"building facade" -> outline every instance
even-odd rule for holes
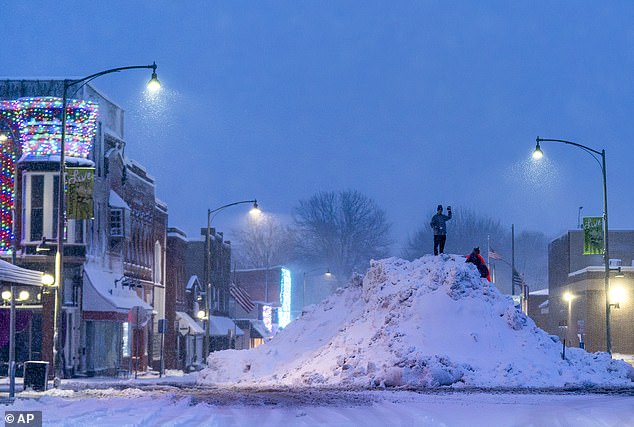
[[[583,230],[573,230],[564,234],[549,245],[549,268],[548,313],[550,317],[549,332],[566,339],[566,343],[572,346],[581,346],[592,352],[606,351],[606,298],[604,281],[605,275],[603,255],[584,255],[584,237]],[[612,353],[633,360],[634,347],[634,231],[610,231],[609,237],[610,261],[610,319]]]
[[[158,320],[164,317],[167,206],[156,198],[154,180],[141,165],[124,156],[124,111],[88,84],[79,88],[68,102],[66,143],[67,199],[65,208],[64,253],[60,332],[61,338],[61,358],[64,376],[114,374],[155,365],[160,356]],[[2,80],[0,84],[0,132],[9,136],[3,158],[3,176],[12,176],[1,211],[15,211],[14,219],[6,215],[1,219],[4,234],[0,235],[0,257],[11,260],[14,251],[17,265],[52,273],[56,251],[59,179],[59,143],[61,132],[61,100],[63,80]],[[46,360],[52,363],[54,292],[43,291],[32,308],[30,336],[41,336],[41,341],[32,340],[27,351],[17,352],[17,360]],[[69,219],[71,204],[69,189],[71,168],[78,168],[92,183],[92,192],[81,194],[82,200],[93,198],[86,219]]]
[[[202,368],[202,349],[203,341],[202,337],[204,333],[202,321],[196,317],[203,303],[205,292],[196,275],[188,275],[186,258],[187,256],[188,242],[186,234],[180,229],[172,227],[168,229],[167,246],[166,309],[167,329],[165,336],[165,368],[170,369],[178,369],[187,372]]]
[[[229,305],[230,301],[231,265],[231,242],[224,239],[224,234],[213,228],[209,228],[209,238],[207,238],[207,228],[201,228],[201,239],[192,239],[188,241],[186,261],[187,271],[190,277],[195,276],[200,284],[202,293],[196,301],[198,310],[204,317],[201,322],[206,336],[209,331],[209,352],[227,349],[235,348],[236,337],[242,336],[243,332],[230,317]]]
[[[281,266],[272,266],[274,267],[235,270],[233,274],[233,280],[235,284],[246,291],[254,305],[254,309],[248,312],[233,299],[231,309],[233,316],[247,333],[248,339],[244,339],[242,344],[247,349],[258,345],[270,338],[282,328],[286,327],[292,320],[292,297],[296,292],[292,273],[288,268]]]

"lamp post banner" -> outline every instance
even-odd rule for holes
[[[583,217],[584,243],[584,255],[603,254],[603,217]]]
[[[75,220],[90,219],[94,219],[93,204],[93,195],[94,169],[86,167],[76,168],[67,167],[66,170],[66,218]]]

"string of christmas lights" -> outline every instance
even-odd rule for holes
[[[0,147],[0,252],[11,252],[13,236],[13,222],[12,213],[14,205],[15,166],[18,155],[31,155],[38,156],[59,155],[61,138],[61,125],[62,99],[53,97],[36,97],[32,98],[21,98],[17,100],[0,101],[0,121],[12,130],[3,133],[6,137]],[[69,157],[87,158],[92,149],[97,127],[98,104],[82,100],[67,100],[66,117],[65,154]],[[17,135],[18,141],[14,140],[13,135]]]
[[[54,97],[34,97],[2,102],[0,108],[9,121],[18,129],[23,154],[39,156],[48,155],[58,155],[61,138],[61,121],[62,99]],[[87,158],[90,153],[97,126],[98,104],[83,100],[67,100],[66,115],[65,156]]]
[[[12,247],[13,228],[12,225],[12,211],[14,204],[14,179],[16,156],[16,150],[14,149],[16,142],[9,134],[3,133],[7,138],[2,144],[0,148],[0,164],[1,168],[0,177],[0,252],[9,252]]]

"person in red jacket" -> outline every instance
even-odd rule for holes
[[[473,263],[477,268],[482,278],[486,278],[490,283],[490,275],[489,270],[483,258],[480,254],[480,249],[476,246],[470,254],[466,256],[467,260],[465,261],[468,263]]]

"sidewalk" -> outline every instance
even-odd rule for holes
[[[61,381],[61,390],[76,390],[107,388],[133,388],[137,386],[160,385],[193,386],[196,384],[197,372],[186,374],[181,371],[173,370],[166,370],[165,374],[161,378],[157,371],[138,372],[136,380],[133,373],[127,378],[105,377],[81,377],[65,379]],[[38,397],[42,392],[30,390],[24,390],[23,381],[23,377],[16,377],[15,382],[15,393],[16,397]],[[9,377],[0,377],[0,400],[8,397],[9,389]],[[53,380],[47,381],[47,391],[53,390]]]

